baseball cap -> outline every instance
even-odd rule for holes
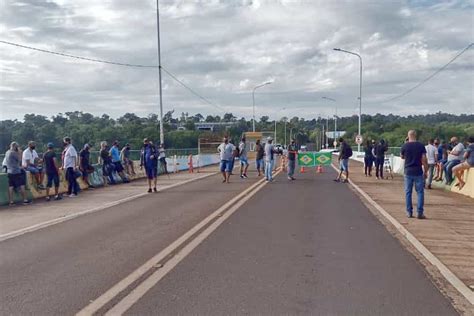
[[[51,142],[50,141],[47,145],[47,148],[54,148],[54,144]]]
[[[272,141],[274,139],[271,137],[267,137],[267,141]]]

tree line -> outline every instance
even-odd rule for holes
[[[0,120],[0,148],[5,151],[13,140],[24,146],[31,140],[35,141],[40,151],[50,142],[60,145],[64,136],[70,136],[78,147],[88,143],[97,149],[101,140],[110,141],[119,140],[122,145],[129,142],[134,149],[140,148],[144,137],[159,143],[159,118],[154,113],[146,117],[139,117],[131,112],[115,119],[106,114],[98,116],[78,111],[57,114],[49,118],[42,115],[26,114],[22,120]],[[365,139],[384,139],[392,146],[400,146],[404,140],[408,129],[417,129],[420,140],[424,142],[436,137],[447,140],[454,135],[463,140],[474,133],[474,114],[456,115],[438,112],[434,114],[409,116],[405,117],[390,114],[362,115],[362,134]],[[174,111],[169,111],[163,116],[166,148],[197,148],[198,138],[219,139],[225,134],[237,141],[243,133],[252,130],[252,121],[244,118],[238,118],[231,113],[226,113],[222,116],[182,113],[176,117]],[[285,136],[285,125],[288,143],[291,132],[299,144],[317,143],[321,136],[321,127],[326,125],[326,118],[307,119],[295,116],[291,118],[284,117],[277,121],[277,143],[283,143]],[[354,139],[358,129],[358,116],[338,117],[337,127],[341,131],[346,131],[346,138],[350,144],[354,144]],[[227,129],[214,132],[195,130],[195,124],[200,122],[232,122]],[[276,121],[271,121],[268,116],[262,116],[256,123],[257,131],[274,131]],[[330,132],[334,127],[334,122],[331,118],[328,123]],[[187,130],[178,130],[183,127]]]

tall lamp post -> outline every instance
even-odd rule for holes
[[[262,84],[254,87],[252,92],[253,108],[253,132],[255,132],[255,90],[266,85],[268,85],[272,83],[273,82],[266,82]]]
[[[334,48],[335,51],[337,51],[346,53],[357,56],[359,58],[360,62],[360,80],[359,99],[359,110],[358,129],[358,135],[361,135],[361,118],[362,98],[362,70],[363,68],[362,63],[362,59],[360,55],[356,53],[338,48]],[[360,144],[358,144],[358,152],[360,152]]]
[[[162,92],[162,79],[161,58],[160,37],[160,32],[159,11],[159,0],[157,0],[156,3],[157,26],[157,44],[158,60],[159,88],[159,92],[160,114],[160,143],[164,145],[164,136],[163,117],[163,113]]]
[[[335,143],[336,139],[337,123],[337,102],[335,107],[334,124],[334,140],[333,144]],[[336,100],[328,97],[323,96],[322,99],[328,100],[334,102],[336,102]],[[336,145],[334,145],[334,148],[336,148]]]

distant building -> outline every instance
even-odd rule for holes
[[[232,127],[233,126],[238,124],[238,122],[197,122],[199,123],[195,123],[195,129],[197,130],[216,131],[222,130],[226,130]]]

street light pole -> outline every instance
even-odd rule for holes
[[[333,145],[336,140],[337,123],[337,106],[336,100],[328,97],[323,96],[322,99],[323,99],[334,102],[336,103],[335,109],[335,113],[334,120],[335,120],[334,125],[334,140]],[[334,145],[334,148],[336,148],[336,145]]]
[[[362,98],[362,72],[363,68],[362,63],[362,59],[360,55],[356,53],[345,50],[338,48],[334,48],[335,51],[345,52],[346,53],[354,55],[358,57],[360,61],[360,80],[359,85],[360,83],[359,92],[359,110],[358,129],[358,135],[361,135],[361,118]],[[358,152],[360,152],[360,144],[358,144]]]
[[[163,113],[162,92],[162,78],[161,57],[160,36],[160,32],[159,11],[159,0],[157,0],[156,3],[157,25],[157,43],[158,59],[159,87],[159,91],[160,113],[160,143],[164,145],[164,136],[163,117]]]
[[[259,88],[272,83],[273,82],[266,82],[253,88],[252,94],[253,106],[253,132],[255,132],[255,90]]]

